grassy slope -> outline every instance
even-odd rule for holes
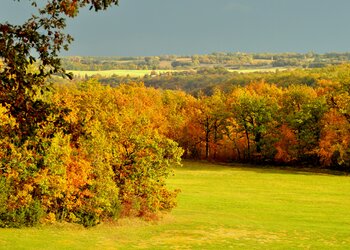
[[[157,223],[148,223],[135,219],[122,219],[116,225],[106,224],[90,229],[84,229],[78,226],[70,225],[64,226],[60,225],[31,229],[0,229],[0,249],[152,249],[292,249],[346,249],[350,247],[350,177],[315,174],[274,169],[244,168],[240,166],[228,167],[195,162],[186,162],[184,167],[176,170],[176,175],[169,182],[172,187],[181,188],[182,192],[179,197],[179,206],[169,215],[164,216],[163,220]]]

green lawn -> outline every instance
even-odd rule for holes
[[[149,223],[136,219],[124,219],[115,224],[104,224],[88,230],[76,225],[58,225],[24,229],[0,229],[0,249],[350,249],[350,177],[265,168],[243,167],[239,165],[231,166],[223,166],[194,162],[185,162],[183,168],[175,169],[175,176],[169,180],[171,187],[181,188],[178,207],[171,213],[158,222]]]

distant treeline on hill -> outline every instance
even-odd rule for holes
[[[146,56],[128,57],[113,56],[109,57],[77,56],[62,57],[64,67],[69,70],[100,70],[123,69],[135,70],[140,69],[186,69],[202,67],[214,67],[220,66],[228,69],[257,68],[284,67],[316,68],[345,63],[350,61],[350,53],[332,53],[318,54],[313,52],[303,53],[253,53],[231,52],[216,52],[211,54],[183,56],[175,55]]]
[[[98,79],[102,84],[115,87],[123,83],[144,81],[145,86],[163,89],[178,90],[182,90],[197,97],[201,93],[211,96],[216,88],[226,93],[231,91],[238,86],[245,86],[252,82],[261,81],[281,87],[287,87],[291,85],[305,85],[314,87],[320,79],[329,78],[333,78],[339,74],[346,74],[350,69],[350,64],[341,64],[343,65],[331,66],[325,68],[305,69],[298,69],[278,70],[274,72],[254,72],[247,73],[231,72],[221,67],[209,68],[201,68],[194,71],[186,71],[161,73],[154,75],[147,75],[141,79],[139,77],[121,76],[114,75],[109,77],[98,75],[90,77],[86,77],[86,80],[90,78]]]

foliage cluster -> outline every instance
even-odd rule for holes
[[[184,147],[187,157],[213,160],[232,161],[265,162],[283,164],[297,164],[330,167],[349,170],[350,164],[350,138],[349,75],[348,73],[332,79],[321,78],[317,80],[315,87],[297,84],[286,87],[281,87],[261,81],[253,82],[244,87],[236,87],[227,94],[217,89],[212,96],[199,96],[196,100],[197,104],[191,108],[187,118],[189,122],[186,132],[182,134],[180,145]]]
[[[20,145],[4,131],[18,125],[14,119],[9,116],[5,107],[1,108],[1,152],[0,178],[1,194],[0,227],[32,225],[42,222],[65,221],[80,223],[86,226],[95,225],[102,220],[117,218],[121,216],[139,216],[152,219],[160,211],[169,210],[175,206],[176,191],[169,191],[165,185],[165,180],[171,173],[170,166],[180,163],[182,151],[175,142],[167,138],[164,132],[170,124],[164,124],[164,112],[162,108],[162,97],[159,92],[139,86],[122,86],[118,89],[106,88],[94,82],[89,82],[68,86],[61,86],[53,93],[42,98],[50,99],[53,105],[70,111],[61,117],[62,126],[58,129],[49,124],[39,129],[34,141],[29,140]]]
[[[178,143],[185,150],[184,157],[189,158],[225,161],[242,161],[265,162],[280,164],[309,164],[328,167],[348,169],[350,165],[349,158],[349,109],[348,104],[349,92],[348,82],[350,82],[349,65],[340,65],[322,69],[304,70],[270,73],[234,74],[234,78],[230,80],[224,85],[213,86],[208,93],[199,90],[194,97],[181,91],[159,90],[160,93],[166,93],[166,112],[167,122],[172,124],[164,134]],[[201,77],[205,83],[220,76],[229,79],[233,75],[218,69],[204,70],[199,72],[182,72],[177,74],[178,82],[190,83],[191,79]],[[172,81],[175,75],[162,75],[160,82]],[[158,77],[143,80],[147,81],[158,81]],[[155,104],[163,106],[164,102]],[[165,87],[159,84],[159,88]]]
[[[60,92],[50,96],[48,90],[47,78],[56,73],[66,74],[57,55],[62,48],[66,49],[72,38],[62,32],[66,25],[66,17],[75,17],[80,8],[87,6],[97,11],[108,8],[110,5],[117,4],[119,0],[87,0],[75,1],[69,0],[59,1],[51,0],[44,4],[31,1],[32,5],[38,10],[38,14],[33,16],[22,25],[14,25],[7,23],[0,25],[0,57],[4,65],[0,71],[1,89],[0,101],[1,107],[0,114],[1,118],[0,131],[1,146],[0,151],[1,196],[0,227],[32,226],[40,222],[60,220],[80,223],[86,226],[94,225],[104,219],[115,218],[126,210],[134,211],[137,216],[149,216],[161,210],[173,208],[175,194],[165,188],[164,178],[169,174],[169,166],[173,161],[178,162],[181,153],[176,144],[153,131],[146,130],[142,133],[117,133],[109,133],[111,128],[116,132],[124,130],[120,124],[127,124],[126,119],[135,124],[128,124],[128,128],[136,128],[142,121],[116,115],[109,112],[118,110],[117,105],[127,113],[132,113],[132,107],[122,103],[110,103],[111,109],[97,117],[93,115],[102,104],[102,96],[92,95],[97,99],[91,99],[91,89],[85,89],[70,92],[65,96],[57,96]],[[106,122],[112,122],[111,126],[107,126]],[[87,109],[86,103],[92,105]]]
[[[247,75],[237,74],[237,79],[242,79],[243,84],[237,84],[223,90],[220,85],[216,88],[212,88],[209,95],[200,91],[194,97],[181,91],[167,90],[151,90],[163,95],[163,102],[153,103],[164,111],[163,124],[173,124],[162,129],[163,134],[177,142],[185,151],[184,158],[205,159],[217,161],[239,161],[284,164],[295,164],[320,166],[345,169],[349,169],[350,165],[349,134],[349,88],[348,83],[350,82],[349,65],[341,65],[333,67],[305,71],[301,70],[287,72],[269,73],[256,73]],[[181,77],[192,79],[193,75],[201,76],[197,73],[183,72]],[[214,72],[203,70],[201,77],[209,76]],[[229,73],[221,72],[221,76],[230,77]],[[161,77],[172,79],[171,75]]]
[[[49,79],[54,73],[70,77],[62,67],[58,54],[63,49],[67,49],[73,38],[63,33],[67,17],[75,17],[81,8],[88,6],[96,11],[103,10],[114,4],[118,4],[118,0],[48,0],[44,3],[32,0],[31,5],[38,11],[22,25],[0,24],[0,187],[0,227],[9,227],[32,226],[40,222],[65,221],[81,223],[86,226],[92,226],[105,219],[112,219],[122,215],[133,215],[151,218],[161,211],[170,209],[175,206],[176,191],[172,192],[166,189],[165,180],[170,173],[170,165],[179,163],[182,151],[175,142],[169,139],[157,129],[152,121],[160,114],[148,106],[154,94],[137,88],[121,88],[117,90],[103,90],[94,84],[82,84],[77,87],[63,88],[50,93]],[[143,108],[150,112],[142,113]]]

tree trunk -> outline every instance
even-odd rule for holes
[[[249,133],[247,128],[246,127],[245,125],[245,131],[247,142],[247,149],[248,153],[247,151],[248,157],[249,162],[251,158],[250,141],[249,138]]]
[[[209,143],[210,139],[209,138],[210,134],[209,123],[209,118],[206,118],[206,125],[205,123],[206,131],[205,140],[206,146],[205,144],[206,148],[206,160],[210,159],[209,158]]]

